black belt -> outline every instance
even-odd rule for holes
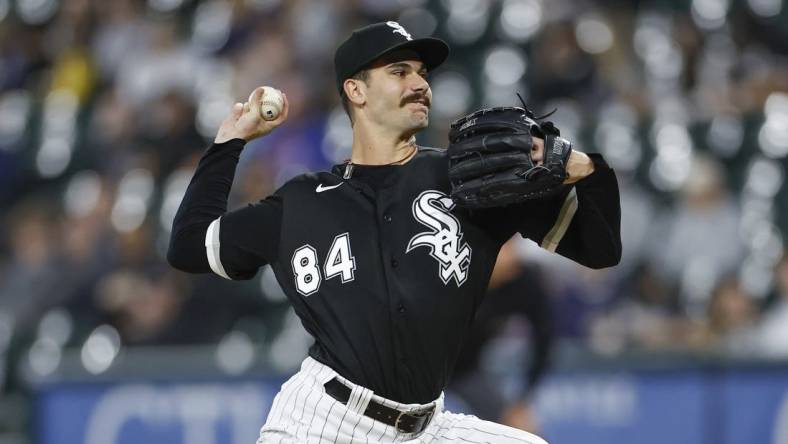
[[[435,411],[434,406],[425,409],[412,411],[401,411],[397,409],[391,408],[371,400],[364,412],[364,415],[383,423],[394,427],[398,430],[404,433],[420,433],[426,428]],[[338,401],[347,404],[352,390],[335,377],[324,384],[325,392]]]

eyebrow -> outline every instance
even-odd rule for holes
[[[409,69],[413,69],[413,66],[408,63],[404,62],[396,62],[391,64],[386,68],[388,69],[405,68]],[[422,66],[416,71],[420,72],[427,72],[427,68],[422,63]]]

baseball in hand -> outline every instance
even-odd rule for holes
[[[283,109],[284,103],[284,98],[280,90],[267,86],[266,85],[263,89],[263,94],[260,111],[264,120],[269,121],[274,120],[279,116]]]

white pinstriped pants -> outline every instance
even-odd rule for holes
[[[436,412],[427,428],[419,434],[408,434],[399,432],[393,427],[366,417],[363,413],[371,399],[390,407],[402,410],[413,409],[433,405],[402,404],[374,395],[372,391],[349,382],[329,367],[308,356],[302,363],[301,370],[283,384],[280,391],[276,396],[265,424],[262,428],[257,444],[362,443],[389,443],[434,444],[453,442],[463,443],[512,444],[516,443],[547,444],[542,438],[527,432],[480,419],[474,416],[453,413],[443,410],[443,393],[435,402]],[[325,393],[323,384],[336,377],[353,389],[346,406]]]

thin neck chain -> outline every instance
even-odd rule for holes
[[[418,151],[417,145],[414,144],[412,149],[407,155],[400,159],[387,164],[375,165],[373,166],[388,166],[398,164],[408,159],[414,155]],[[344,179],[348,179],[351,177],[353,169],[356,165],[351,162],[351,159],[347,159],[345,162],[345,170],[343,176]]]

